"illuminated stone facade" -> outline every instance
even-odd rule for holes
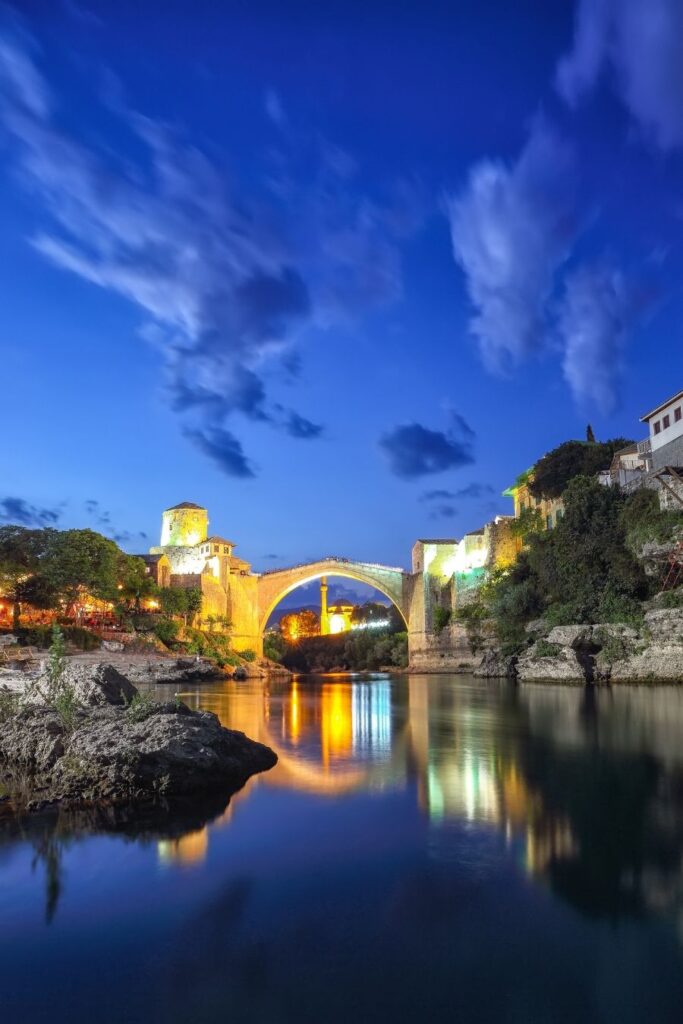
[[[294,589],[317,579],[321,580],[321,633],[343,632],[351,627],[352,604],[327,605],[327,577],[332,575],[352,579],[374,588],[391,600],[406,623],[411,661],[426,670],[452,671],[462,663],[463,645],[456,623],[437,635],[437,607],[452,612],[459,602],[466,599],[462,580],[469,574],[480,581],[489,566],[509,562],[516,552],[509,535],[509,521],[501,516],[480,530],[457,539],[421,539],[414,544],[411,571],[335,557],[261,574],[253,573],[250,564],[234,555],[234,542],[208,533],[209,518],[207,509],[186,501],[162,513],[161,545],[151,549],[149,564],[165,569],[158,582],[175,587],[198,587],[202,594],[201,622],[205,624],[210,619],[227,621],[235,650],[251,649],[262,654],[263,636],[270,615],[281,600]]]

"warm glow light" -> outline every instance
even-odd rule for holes
[[[338,634],[345,631],[346,625],[344,614],[336,613],[329,616],[329,630],[330,634]]]

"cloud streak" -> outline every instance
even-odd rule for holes
[[[403,479],[413,479],[474,463],[472,448],[474,433],[466,422],[458,415],[452,419],[452,428],[447,432],[434,430],[415,422],[398,426],[387,432],[380,438],[379,445],[388,462],[392,474]]]
[[[297,363],[296,349],[304,327],[332,325],[399,297],[402,290],[399,242],[406,232],[408,200],[404,194],[382,204],[365,195],[355,179],[355,162],[318,139],[307,156],[305,175],[283,142],[265,180],[252,188],[233,185],[234,175],[175,131],[118,103],[107,113],[118,119],[122,144],[119,152],[84,143],[63,126],[59,99],[39,69],[37,47],[13,26],[0,24],[0,115],[22,185],[33,193],[47,222],[30,239],[35,249],[56,266],[134,303],[145,314],[144,337],[163,354],[170,402],[185,420],[185,436],[225,472],[242,478],[254,472],[225,421],[236,414],[266,423],[298,440],[319,438],[323,429],[294,409],[279,415],[267,396],[274,375]],[[274,132],[286,125],[281,117]]]
[[[0,500],[0,522],[17,524],[28,527],[40,528],[57,526],[62,511],[61,507],[47,508],[42,508],[34,505],[21,498],[8,496]]]
[[[564,351],[563,372],[576,401],[583,406],[594,405],[607,414],[617,407],[619,381],[623,368],[623,352],[628,335],[648,298],[643,294],[638,296],[635,290],[618,269],[605,263],[593,266],[581,266],[567,277],[560,309],[558,330]]]
[[[642,131],[664,151],[683,145],[683,64],[681,60],[681,40],[683,36],[683,6],[679,0],[580,0],[577,9],[573,47],[558,63],[556,79],[558,90],[570,106],[576,107],[583,98],[596,87],[602,74],[608,69],[614,89]]]
[[[548,306],[556,273],[568,257],[577,231],[575,191],[576,166],[572,148],[543,120],[536,121],[526,144],[515,163],[486,159],[474,165],[465,188],[447,201],[454,257],[465,274],[468,294],[476,312],[469,324],[487,368],[495,372],[508,371],[543,346]]]

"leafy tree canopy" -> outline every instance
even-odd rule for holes
[[[615,453],[634,442],[623,438],[615,438],[605,442],[578,441],[572,440],[565,442],[542,457],[534,467],[533,478],[528,485],[533,496],[540,498],[559,498],[571,480],[580,475],[591,477],[609,467]]]

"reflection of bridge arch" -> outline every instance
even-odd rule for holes
[[[340,576],[363,583],[379,591],[391,601],[402,616],[407,629],[409,625],[413,583],[411,575],[403,570],[370,563],[364,563],[335,558],[327,558],[322,560],[262,574],[258,581],[258,607],[259,633],[263,633],[272,612],[283,598],[294,589],[325,576]]]

